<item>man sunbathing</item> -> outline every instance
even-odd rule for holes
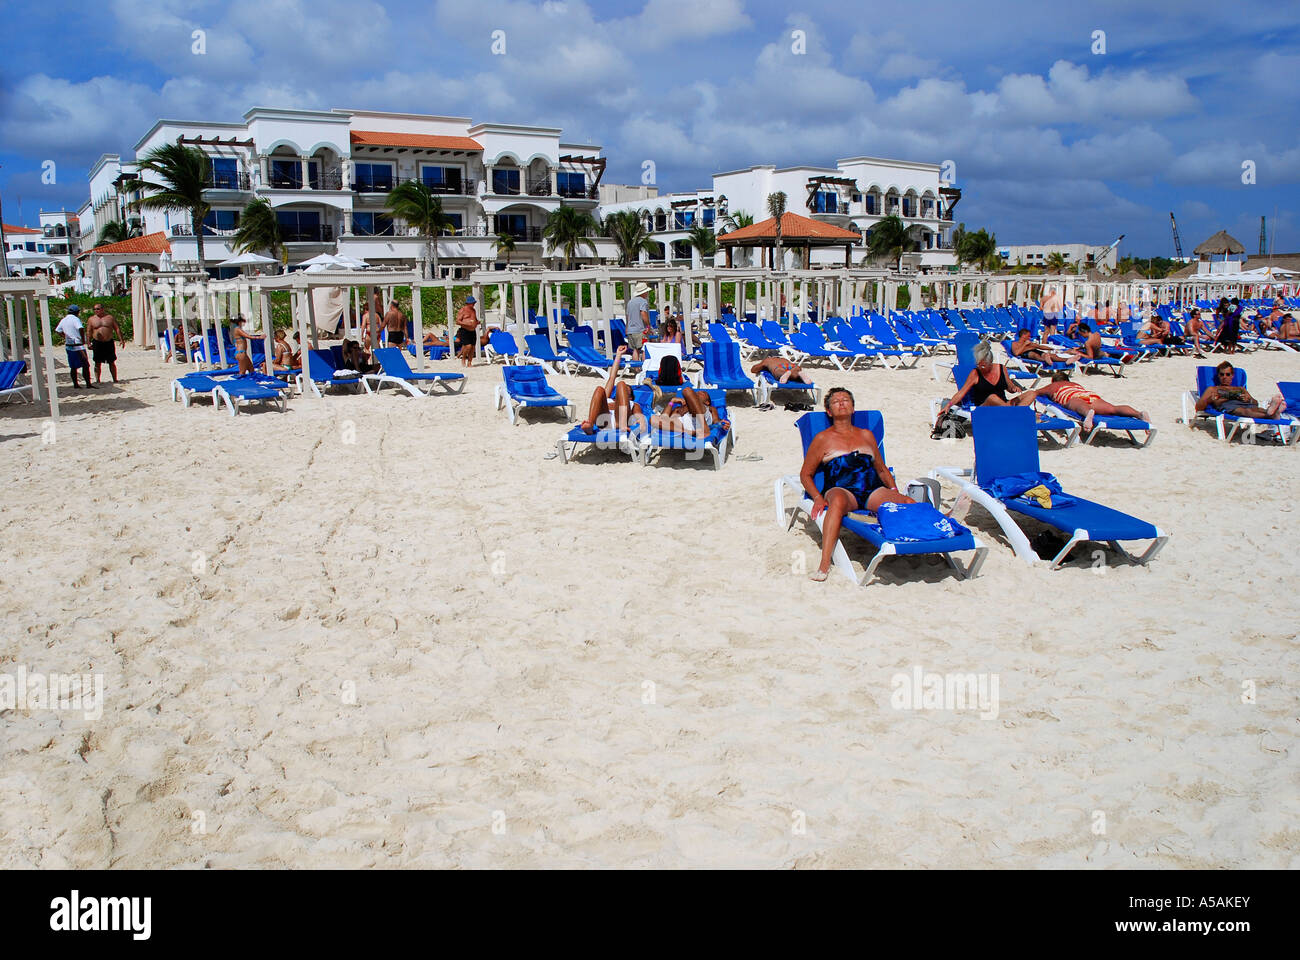
[[[751,367],[751,373],[759,375],[764,369],[781,384],[784,385],[792,380],[799,383],[810,383],[802,378],[802,367],[780,356],[761,359]]]
[[[1013,356],[1041,363],[1067,362],[1074,359],[1070,356],[1056,354],[1050,346],[1031,340],[1031,331],[1027,328],[1022,328],[1018,331],[1016,339],[1010,344],[1010,350]]]
[[[1245,388],[1232,385],[1235,369],[1229,361],[1223,361],[1216,368],[1216,383],[1208,387],[1197,402],[1195,409],[1200,413],[1211,407],[1220,412],[1239,417],[1274,419],[1286,407],[1286,400],[1279,395],[1273,398],[1268,408],[1262,407]]]
[[[1287,313],[1280,316],[1279,320],[1277,334],[1278,338],[1284,340],[1300,340],[1300,326],[1291,314]]]
[[[1037,393],[1074,412],[1084,415],[1083,428],[1086,432],[1092,432],[1095,415],[1132,417],[1150,423],[1147,413],[1127,405],[1115,405],[1104,400],[1098,395],[1071,381],[1067,372],[1059,371],[1053,374],[1051,382],[1045,386],[1037,389]]]
[[[1204,358],[1202,339],[1202,335],[1207,333],[1207,329],[1198,309],[1194,308],[1189,313],[1185,328],[1187,336],[1192,342],[1194,349],[1193,357]],[[1209,343],[1213,343],[1212,337]]]

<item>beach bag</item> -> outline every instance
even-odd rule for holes
[[[941,415],[934,425],[931,434],[931,439],[942,439],[949,438],[962,439],[968,435],[968,425],[967,421],[954,415],[950,410]]]

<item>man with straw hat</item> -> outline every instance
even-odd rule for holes
[[[649,285],[639,282],[634,289],[632,298],[626,302],[626,320],[628,345],[633,354],[633,360],[642,360],[642,348],[649,323],[648,306]]]

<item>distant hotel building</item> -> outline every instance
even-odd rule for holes
[[[106,154],[90,172],[90,199],[81,212],[87,231],[80,251],[89,252],[108,221],[136,219],[148,242],[131,242],[99,249],[113,255],[113,266],[135,263],[158,267],[165,257],[177,267],[198,267],[197,244],[185,211],[135,211],[123,185],[138,174],[138,161],[151,149],[171,142],[199,148],[210,157],[212,166],[207,197],[212,209],[204,222],[204,267],[210,271],[235,253],[229,242],[247,202],[263,196],[275,210],[292,265],[325,252],[360,258],[376,266],[411,265],[423,259],[426,239],[385,212],[387,194],[402,180],[421,180],[438,195],[455,231],[436,240],[441,271],[449,276],[502,261],[496,246],[499,233],[516,239],[511,263],[540,265],[550,254],[540,233],[549,213],[564,203],[595,213],[605,161],[598,146],[562,142],[559,128],[471,122],[462,118],[351,110],[312,111],[257,108],[249,110],[241,123],[160,121],[135,145],[135,161]],[[599,240],[597,256],[588,260],[614,256],[613,243]]]
[[[858,157],[838,160],[835,167],[799,166],[778,169],[769,165],[715,174],[711,189],[608,202],[602,198],[601,216],[623,210],[644,210],[651,237],[662,248],[661,256],[642,259],[679,265],[700,266],[700,256],[687,240],[694,225],[709,226],[715,233],[724,228],[727,216],[747,212],[757,223],[767,219],[767,196],[782,190],[787,196],[787,210],[866,235],[884,216],[899,215],[919,250],[904,258],[924,271],[956,265],[951,245],[952,211],[961,195],[960,189],[942,181],[940,164]],[[839,249],[813,250],[812,264],[843,265],[843,255]],[[794,253],[787,250],[786,267],[794,266]],[[854,254],[855,264],[865,256],[865,250]]]
[[[1047,257],[1054,252],[1062,254],[1071,269],[1082,263],[1085,269],[1116,270],[1118,262],[1118,244],[1110,246],[1075,243],[1060,244],[1000,245],[997,251],[1008,267],[1023,266],[1045,266]]]

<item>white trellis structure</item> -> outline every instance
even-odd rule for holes
[[[0,319],[0,352],[6,360],[26,361],[33,402],[47,401],[50,419],[58,420],[59,408],[53,339],[49,306],[52,289],[46,282],[26,279],[0,279],[0,301],[3,305],[3,315]]]

